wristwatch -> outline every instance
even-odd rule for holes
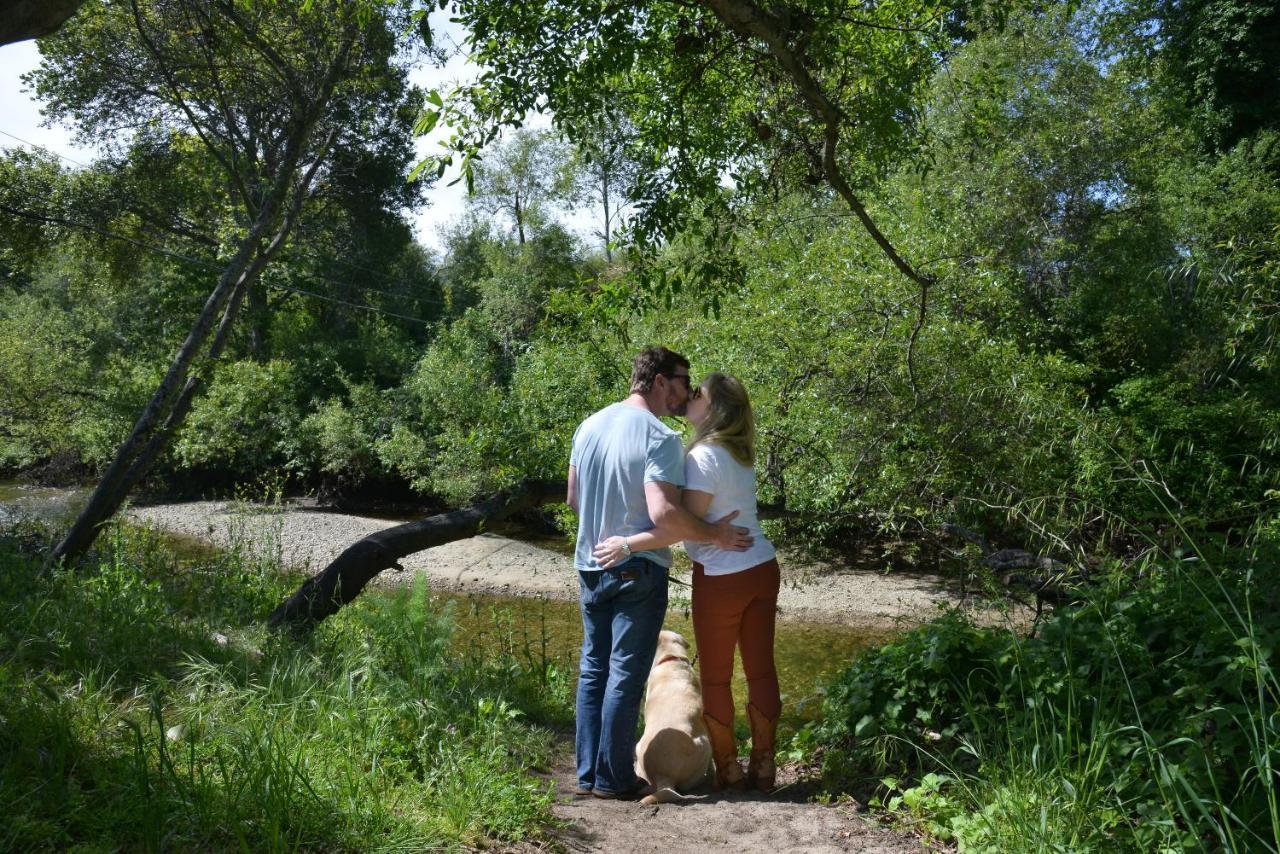
[[[632,552],[628,542],[629,538],[625,537],[622,546],[622,553],[624,558],[631,556]]]

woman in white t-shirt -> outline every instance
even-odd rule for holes
[[[685,546],[694,563],[692,609],[706,721],[720,785],[737,789],[745,785],[733,733],[734,708],[730,685],[735,647],[740,648],[748,686],[748,715],[753,739],[746,783],[767,792],[775,782],[774,741],[781,704],[773,653],[777,595],[780,587],[780,571],[773,546],[763,535],[758,524],[754,456],[754,420],[748,395],[738,379],[719,373],[710,373],[691,396],[686,416],[696,429],[685,458],[686,487],[681,500],[685,508],[701,519],[716,520],[737,509],[735,524],[748,528],[755,541],[747,551],[725,551],[707,543],[685,542]],[[603,563],[622,558],[626,551],[666,545],[647,533],[627,537],[612,537],[595,546],[594,555]]]

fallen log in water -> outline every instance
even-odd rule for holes
[[[306,632],[356,598],[373,578],[386,569],[400,567],[398,562],[401,558],[429,548],[476,535],[485,523],[500,520],[524,509],[564,500],[566,489],[564,480],[549,481],[527,481],[505,492],[469,507],[381,530],[352,544],[321,572],[309,579],[268,616],[268,625],[275,629],[288,628],[295,632]]]

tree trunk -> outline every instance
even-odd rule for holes
[[[85,0],[3,0],[0,4],[0,45],[46,36],[54,32],[79,9]]]
[[[274,629],[288,628],[297,633],[306,632],[356,598],[374,577],[387,568],[399,568],[399,559],[422,550],[478,534],[484,522],[499,520],[524,509],[565,499],[565,481],[550,481],[529,481],[468,508],[449,512],[382,530],[358,541],[347,548],[325,569],[305,582],[298,590],[270,614],[267,624]]]
[[[313,165],[275,237],[265,250],[254,259],[242,281],[243,285],[232,293],[206,357],[206,365],[211,366],[217,362],[228,340],[241,303],[247,291],[251,293],[260,273],[280,251],[292,230],[306,189],[315,173]],[[165,422],[138,454],[125,476],[124,487],[126,492],[144,478],[157,458],[167,449],[172,438],[189,413],[204,378],[198,371],[190,376],[170,410]]]
[[[202,373],[198,371],[190,376],[173,405],[165,421],[136,456],[125,476],[122,488],[125,494],[145,478],[157,458],[168,449],[173,437],[188,415],[203,381]],[[244,291],[238,289],[230,299],[206,359],[206,364],[209,368],[217,362],[234,323]]]
[[[261,271],[287,240],[320,165],[324,162],[337,131],[331,131],[300,178],[298,174],[303,154],[330,97],[355,37],[350,34],[324,80],[314,101],[308,104],[286,139],[279,168],[256,209],[251,227],[225,270],[156,391],[67,534],[51,553],[50,562],[72,561],[84,554],[95,540],[102,525],[111,518],[169,440],[190,407],[198,382],[187,382],[191,368],[211,332],[216,316],[226,308],[215,343],[215,357],[222,347],[241,300]],[[264,248],[263,241],[274,231],[270,244]]]
[[[150,441],[162,420],[167,420],[176,398],[185,384],[192,365],[212,329],[216,317],[225,307],[236,289],[244,286],[252,268],[251,260],[258,248],[264,223],[261,217],[223,273],[153,396],[128,436],[117,450],[113,460],[70,530],[52,552],[51,561],[72,560],[84,553],[93,542],[101,525],[113,516],[134,483],[127,475],[134,469],[134,463]]]
[[[609,188],[611,177],[607,161],[602,167],[602,195],[604,218],[604,239],[607,263],[612,263],[610,195]]]
[[[518,241],[520,246],[525,245],[524,211],[518,191],[515,196],[513,210],[518,233]]]

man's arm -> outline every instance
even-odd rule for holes
[[[704,493],[695,496],[668,482],[645,482],[645,494],[648,513],[655,527],[643,536],[655,538],[655,545],[641,545],[646,548],[654,548],[685,540],[701,542],[711,542],[712,538],[709,533],[714,526],[703,521],[700,515],[696,515],[687,503],[705,494],[708,506],[711,496]]]
[[[663,540],[663,546],[681,540],[712,543],[723,549],[734,551],[743,551],[750,547],[753,541],[746,528],[731,524],[738,514],[737,510],[714,523],[707,523],[689,510],[680,500],[680,489],[672,483],[657,481],[645,482],[645,494],[648,513],[655,526],[650,533]],[[690,491],[689,500],[684,503],[697,507],[700,503],[703,513],[712,499],[709,494]]]
[[[650,550],[669,545],[679,539],[668,532],[656,528],[629,537],[615,536],[607,538],[594,546],[593,555],[603,568],[610,568],[626,560],[632,552]],[[699,521],[704,517],[713,497],[710,493],[686,489],[681,492],[681,506]],[[735,510],[712,523],[713,528],[726,526],[736,531],[745,531],[745,529],[727,525],[738,516],[740,511]],[[752,538],[748,536],[744,548],[750,546]]]
[[[568,470],[567,485],[567,493],[566,502],[571,509],[578,514],[577,472],[575,466],[570,465]]]

